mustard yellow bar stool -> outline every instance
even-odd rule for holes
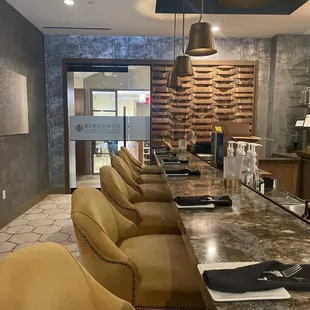
[[[43,243],[29,246],[6,257],[0,261],[0,309],[5,310],[115,310],[134,310],[134,307],[129,303],[120,299],[103,288],[79,263],[65,248],[58,244],[52,243]]]
[[[139,227],[139,234],[143,235],[148,234],[179,234],[179,230],[176,217],[174,210],[174,205],[170,202],[148,202],[142,201],[141,195],[136,192],[127,184],[113,167],[105,166],[100,169],[101,190],[104,194],[121,214],[134,223]]]
[[[136,191],[142,195],[143,201],[161,201],[165,202],[173,200],[167,187],[167,183],[158,184],[160,183],[152,183],[140,184],[138,183],[139,179],[135,177],[135,174],[121,157],[117,156],[111,156],[111,162],[112,166],[120,175],[126,183]]]
[[[122,151],[118,151],[116,154],[116,156],[122,158],[122,159],[126,164],[130,170],[136,182],[140,184],[151,183],[165,183],[165,181],[162,175],[160,174],[140,174],[134,170],[130,164],[130,160],[129,162],[128,158],[126,163],[126,156],[124,152]]]
[[[101,285],[120,298],[130,302],[138,309],[170,309],[179,310],[190,309],[201,310],[205,308],[199,287],[202,279],[197,275],[197,267],[191,264],[181,235],[151,235],[137,236],[137,226],[122,216],[110,203],[101,192],[93,188],[79,188],[72,194],[72,217],[80,251],[82,264]]]
[[[162,174],[162,169],[157,165],[152,165],[148,166],[146,165],[142,165],[130,152],[126,147],[121,147],[121,151],[123,151],[127,157],[132,166],[133,169],[140,174]]]

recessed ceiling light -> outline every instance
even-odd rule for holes
[[[217,32],[221,29],[217,26],[213,26],[212,29],[213,32]]]
[[[119,85],[123,85],[123,83],[119,83]]]
[[[64,0],[64,3],[67,5],[74,5],[74,0]]]
[[[117,77],[119,75],[115,74],[114,73],[113,77]]]

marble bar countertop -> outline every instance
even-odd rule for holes
[[[233,202],[232,208],[217,208],[213,210],[178,210],[179,223],[186,246],[191,258],[195,264],[219,262],[260,262],[272,260],[277,260],[284,263],[310,264],[310,225],[309,225],[245,186],[238,189],[229,189],[224,187],[222,172],[195,156],[189,153],[188,158],[190,162],[186,165],[164,165],[162,169],[179,169],[183,168],[198,169],[202,172],[200,177],[170,177],[166,180],[173,198],[179,195],[210,195],[214,196],[228,194]],[[273,309],[282,310],[306,310],[310,309],[310,292],[298,292],[290,291],[292,298],[288,300],[272,301],[259,301],[224,303],[217,303],[217,309],[224,310],[235,310],[256,309],[269,310]],[[161,160],[157,158],[158,163],[162,165]]]

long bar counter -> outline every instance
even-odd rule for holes
[[[201,177],[171,177],[167,178],[168,187],[173,198],[179,195],[206,195],[217,196],[228,194],[234,203],[231,208],[220,207],[209,210],[194,210],[176,209],[178,216],[180,228],[189,254],[194,264],[221,262],[260,262],[272,260],[277,260],[284,263],[310,264],[310,225],[295,217],[280,207],[245,186],[238,189],[229,189],[224,186],[222,172],[195,156],[189,153],[188,158],[190,162],[186,165],[164,165],[160,159],[156,158],[158,163],[165,169],[178,169],[182,168],[199,169],[201,173]],[[217,309],[223,310],[230,309],[234,310],[253,309],[310,310],[310,292],[298,292],[290,291],[291,299],[275,301],[259,301],[224,303],[217,303]],[[202,293],[205,298],[209,297],[207,290],[202,283]]]

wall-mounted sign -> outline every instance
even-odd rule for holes
[[[70,141],[124,141],[124,117],[120,116],[70,116]],[[129,117],[126,117],[126,141],[150,141],[150,129],[151,131],[150,117],[136,116],[138,117],[133,116]]]
[[[25,76],[21,75],[5,69],[0,68],[0,136],[4,135],[8,135],[25,134],[29,133],[28,111],[27,88],[27,80]]]
[[[124,136],[123,117],[111,116],[70,116],[70,140],[73,141],[83,140],[88,141],[124,141]]]

